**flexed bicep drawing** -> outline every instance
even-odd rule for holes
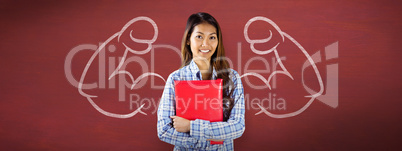
[[[105,109],[99,106],[97,103],[102,103],[102,100],[95,103],[94,99],[103,97],[103,100],[117,100],[117,95],[120,101],[124,98],[126,88],[133,90],[135,86],[139,84],[141,80],[149,76],[154,76],[166,81],[161,75],[152,72],[148,72],[147,65],[140,55],[145,55],[151,51],[152,45],[156,40],[158,36],[158,29],[156,24],[151,18],[140,16],[142,17],[137,17],[131,20],[118,32],[114,34],[101,44],[91,57],[85,67],[82,73],[78,86],[78,90],[81,95],[85,97],[94,108],[101,113],[107,116],[117,118],[129,118],[139,113],[146,114],[140,110],[145,105],[143,104],[133,111],[129,113],[116,113]],[[107,76],[99,76],[99,82],[97,90],[87,90],[83,87],[83,83],[88,79],[90,79],[90,72],[97,67],[95,59],[99,57],[99,75],[104,74]],[[132,31],[139,30],[144,30],[136,28],[135,24],[139,22],[139,21],[148,22],[154,31],[151,39],[143,39],[135,38]],[[127,66],[133,64],[132,62],[138,63],[137,69],[132,70],[128,70]],[[106,57],[110,52],[114,52],[115,57]],[[114,88],[113,90],[104,88],[106,84],[108,88]],[[103,95],[106,93],[113,93],[110,95]],[[117,83],[115,82],[117,78],[119,79]],[[145,47],[138,46],[140,45],[145,45]],[[105,73],[107,68],[109,72]],[[118,62],[116,67],[115,62]],[[106,61],[109,63],[106,65]]]
[[[320,74],[313,60],[306,50],[292,37],[288,34],[284,32],[271,20],[265,17],[258,16],[251,19],[246,23],[244,30],[244,35],[246,40],[250,45],[252,52],[262,57],[270,55],[275,59],[277,68],[273,70],[267,75],[253,72],[243,74],[241,78],[250,77],[256,77],[266,84],[271,92],[273,89],[273,79],[280,77],[281,80],[277,87],[284,89],[281,84],[284,83],[291,83],[292,87],[287,87],[285,88],[287,92],[299,91],[302,95],[295,97],[295,100],[306,98],[307,100],[305,105],[289,113],[277,114],[271,112],[265,109],[262,105],[258,104],[261,110],[261,111],[255,114],[264,113],[269,116],[275,118],[285,118],[295,116],[306,110],[316,98],[322,94],[324,90],[323,82]],[[251,39],[249,36],[249,28],[252,23],[260,20],[269,26],[265,27],[270,29],[267,38],[261,39]],[[308,81],[314,85],[315,85],[317,91],[307,91],[301,86],[304,86],[306,78],[311,80]],[[311,78],[306,77],[304,72],[306,64],[310,67],[313,74],[307,75]],[[263,45],[269,43],[268,47],[257,48],[256,45]],[[297,94],[290,93],[286,96],[296,95]],[[299,90],[293,90],[295,89],[301,89]],[[299,86],[292,86],[297,85]]]

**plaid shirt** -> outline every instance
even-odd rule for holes
[[[234,91],[232,97],[235,103],[230,116],[226,122],[211,122],[204,120],[197,119],[193,121],[191,121],[190,132],[184,133],[176,131],[173,127],[173,120],[169,117],[175,115],[175,99],[174,80],[201,80],[202,76],[198,67],[193,60],[190,64],[170,74],[168,78],[160,101],[157,116],[158,114],[158,120],[157,125],[158,137],[163,141],[175,145],[174,150],[219,150],[230,151],[234,150],[233,140],[240,137],[243,133],[245,129],[245,117],[244,94],[243,88],[240,77],[236,71],[232,69],[229,76],[234,83]],[[223,146],[222,144],[211,145],[207,139],[219,139],[224,140]],[[216,79],[216,72],[214,68],[212,79]]]

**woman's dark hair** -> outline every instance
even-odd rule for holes
[[[210,67],[214,67],[217,73],[217,79],[223,79],[223,103],[222,101],[223,107],[223,117],[226,122],[230,115],[230,113],[234,105],[234,99],[230,96],[232,96],[234,90],[234,86],[233,82],[230,78],[229,75],[231,71],[229,64],[225,57],[225,52],[222,37],[222,33],[220,27],[218,23],[214,17],[207,13],[199,12],[191,15],[188,19],[186,27],[182,41],[181,49],[182,59],[182,67],[183,67],[189,64],[193,58],[193,55],[190,46],[186,43],[188,43],[195,26],[200,24],[205,23],[209,24],[215,27],[217,31],[218,43],[215,53],[211,57]],[[208,79],[212,79],[212,73],[208,78]],[[212,68],[210,68],[210,74],[212,72]]]

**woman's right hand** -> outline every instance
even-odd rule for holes
[[[191,121],[181,117],[177,116],[171,116],[171,117],[173,120],[173,127],[179,132],[190,132],[190,127],[191,123],[190,123]]]

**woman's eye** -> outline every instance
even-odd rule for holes
[[[213,36],[214,37],[210,37],[211,40],[215,40],[217,38]]]
[[[195,37],[198,39],[202,39],[202,36],[199,35]]]

